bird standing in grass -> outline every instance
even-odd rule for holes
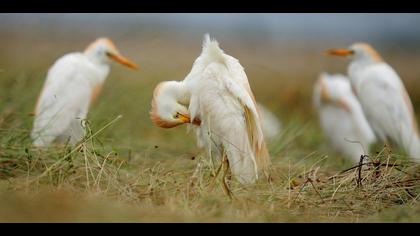
[[[321,126],[326,136],[334,149],[348,157],[355,163],[360,160],[360,156],[369,153],[369,146],[377,140],[364,114],[360,104],[353,92],[348,78],[342,75],[331,75],[324,73],[321,74],[314,87],[314,104],[318,112]]]
[[[260,115],[246,75],[238,60],[226,54],[220,48],[217,41],[211,39],[207,34],[204,40],[201,54],[195,61],[191,71],[183,81],[168,81],[160,83],[155,89],[150,115],[154,124],[164,128],[169,128],[187,123],[196,133],[198,146],[207,150],[208,155],[217,157],[228,164],[232,174],[240,183],[254,183],[261,172],[267,170],[270,161],[263,134]]]
[[[387,64],[375,50],[369,45],[365,43],[357,43],[352,45],[347,49],[329,49],[329,54],[333,55],[350,57],[352,60],[348,68],[348,74],[353,88],[361,104],[366,117],[375,133],[378,138],[385,142],[392,141],[405,150],[409,157],[420,159],[420,142],[418,132],[417,123],[410,98],[400,78],[391,66]]]
[[[48,146],[53,142],[74,144],[82,139],[85,134],[85,130],[81,122],[86,118],[89,107],[99,94],[103,84],[109,74],[111,61],[113,60],[133,69],[137,69],[137,65],[121,55],[111,40],[106,38],[99,38],[88,46],[83,53],[76,52],[67,54],[57,60],[48,72],[46,80],[41,93],[38,99],[35,110],[35,118],[33,128],[31,135],[34,146],[43,147]]]

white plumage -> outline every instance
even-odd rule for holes
[[[276,116],[276,115],[267,108],[261,104],[257,102],[257,106],[259,110],[261,116],[262,122],[262,128],[264,135],[265,139],[272,139],[279,135],[281,131],[282,124],[280,120]]]
[[[206,35],[204,40],[202,53],[195,61],[191,71],[183,81],[177,82],[173,81],[160,83],[155,90],[151,114],[152,121],[162,127],[169,128],[180,124],[192,122],[196,124],[188,127],[196,132],[198,146],[206,149],[208,154],[221,158],[225,155],[228,160],[232,174],[242,183],[253,183],[258,177],[259,171],[266,169],[269,163],[269,157],[266,147],[259,114],[257,110],[257,106],[244,71],[238,60],[224,53],[219,47],[217,42]]]
[[[405,88],[400,78],[391,66],[384,62],[377,52],[369,45],[363,43],[352,44],[349,49],[336,49],[330,50],[330,53],[336,55],[348,55],[353,59],[348,68],[349,78],[369,122],[372,128],[379,139],[386,142],[391,141],[402,147],[411,158],[420,158],[420,143],[416,119],[413,110],[413,106]]]
[[[68,142],[73,144],[80,140],[86,134],[81,122],[86,118],[90,105],[99,93],[103,83],[109,73],[110,67],[110,58],[132,68],[136,68],[136,65],[120,55],[118,51],[110,40],[105,38],[100,38],[93,43],[82,53],[69,53],[58,59],[49,70],[47,76],[43,89],[38,99],[35,110],[35,118],[33,128],[31,135],[34,146],[45,147],[56,141],[60,143]]]
[[[349,80],[344,75],[330,75],[323,72],[320,76],[314,87],[314,104],[318,112],[320,123],[325,135],[335,150],[343,154],[355,162],[359,161],[361,154],[369,154],[369,147],[375,140],[375,136],[365,117],[361,106],[355,95],[353,94]]]

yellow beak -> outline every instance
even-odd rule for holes
[[[189,116],[190,115],[182,114],[178,114],[178,119],[179,119],[184,123],[191,123],[197,125],[200,125],[201,124],[201,120],[197,118],[196,118],[191,122],[191,120]]]
[[[108,53],[107,55],[113,60],[121,64],[133,69],[137,70],[138,68],[138,66],[133,62],[127,58],[121,55],[122,54],[114,53]]]
[[[190,123],[190,117],[188,115],[182,114],[178,114],[178,119],[182,121],[184,123]]]
[[[328,51],[327,49],[327,54],[331,55],[340,56],[345,56],[350,55],[354,53],[352,50],[346,49],[329,49]]]

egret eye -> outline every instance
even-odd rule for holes
[[[176,113],[174,116],[175,119],[179,118],[179,113]]]

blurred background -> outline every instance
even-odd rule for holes
[[[354,42],[364,41],[373,45],[379,52],[398,72],[406,85],[417,112],[420,106],[420,46],[420,14],[253,14],[195,14],[191,13],[138,14],[0,14],[0,74],[2,79],[1,110],[17,115],[10,122],[30,130],[32,119],[16,119],[31,113],[48,69],[54,61],[66,53],[83,50],[92,41],[102,36],[111,38],[123,54],[140,64],[140,71],[132,71],[114,64],[100,98],[91,111],[90,118],[98,126],[121,113],[125,118],[112,130],[104,134],[116,145],[129,147],[156,144],[169,145],[166,141],[174,139],[172,133],[185,132],[184,130],[164,130],[152,126],[148,116],[152,92],[157,83],[164,80],[182,80],[190,70],[193,62],[200,52],[203,35],[207,32],[218,40],[225,52],[239,59],[246,71],[257,100],[275,113],[286,125],[295,124],[301,127],[309,122],[315,136],[307,129],[304,137],[308,148],[317,148],[322,142],[313,137],[320,134],[315,122],[316,118],[311,99],[313,84],[320,72],[346,73],[348,59],[328,57],[323,53],[330,47],[345,47]],[[189,143],[181,145],[193,146]]]

